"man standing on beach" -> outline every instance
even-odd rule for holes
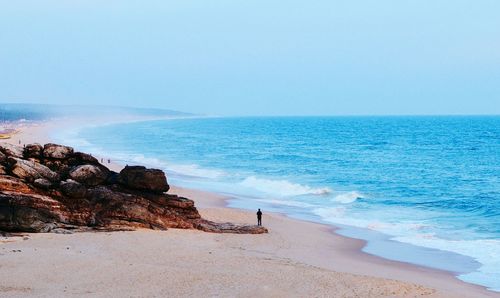
[[[257,214],[258,227],[259,226],[263,225],[262,224],[261,220],[262,218],[262,213],[260,209],[261,208],[259,208],[256,214]]]

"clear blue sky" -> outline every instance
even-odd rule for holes
[[[260,0],[128,1],[98,0],[46,1],[0,0],[0,102],[64,103],[69,104],[100,104],[170,108],[190,112],[226,115],[457,114],[500,114],[500,0],[395,0],[293,1]]]

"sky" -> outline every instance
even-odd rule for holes
[[[179,1],[79,0],[65,1],[31,0],[0,0],[0,102],[18,102],[64,104],[92,104],[161,108],[213,115],[337,115],[500,114],[500,0],[364,0],[288,1],[265,0],[191,0]]]

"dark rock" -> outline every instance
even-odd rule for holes
[[[69,197],[74,198],[84,198],[87,192],[87,188],[82,184],[70,179],[67,180],[60,183],[60,187],[63,194]]]
[[[33,185],[42,189],[46,189],[47,190],[51,188],[53,184],[48,180],[44,178],[39,178],[34,180]]]
[[[9,157],[8,162],[10,165],[12,174],[18,177],[27,181],[31,182],[39,178],[45,178],[51,181],[55,182],[59,180],[60,176],[55,172],[51,170],[47,167],[34,161],[30,161],[13,157]]]
[[[73,154],[74,150],[72,147],[49,143],[44,145],[43,154],[44,158],[59,159],[66,159],[68,158]]]
[[[93,165],[81,165],[71,170],[69,173],[70,178],[78,182],[91,186],[95,186],[101,184],[106,181],[109,172],[100,167]]]
[[[119,182],[119,174],[113,171],[109,171],[108,178],[107,176],[106,184],[118,184]]]
[[[24,158],[23,157],[23,152],[24,152],[23,148],[18,146],[3,142],[1,142],[0,145],[0,151],[5,155],[8,157]]]
[[[80,152],[75,152],[72,157],[73,158],[75,159],[78,164],[87,164],[98,165],[100,164],[98,160],[94,157],[92,155]]]
[[[67,164],[64,160],[59,160],[55,159],[57,160],[44,160],[43,162],[45,166],[46,166],[53,171],[59,173],[61,177],[67,177],[71,168],[71,166]]]
[[[119,183],[129,188],[159,193],[166,192],[170,189],[164,172],[158,169],[147,169],[142,166],[126,166],[120,173],[118,179]]]
[[[43,146],[37,143],[33,144],[28,144],[24,149],[24,157],[27,158],[33,158],[40,159],[42,158],[43,150],[44,149]]]

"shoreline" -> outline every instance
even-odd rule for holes
[[[320,230],[322,234],[322,239],[333,238],[331,242],[327,240],[318,246],[328,249],[318,249],[322,251],[319,255],[326,255],[330,253],[345,260],[341,263],[326,261],[322,258],[311,258],[305,255],[294,257],[308,264],[337,272],[344,272],[352,274],[365,275],[381,278],[392,279],[415,283],[435,289],[455,293],[450,297],[458,297],[470,291],[469,287],[473,290],[470,297],[500,297],[500,293],[490,290],[483,286],[466,282],[459,279],[455,273],[448,271],[388,259],[362,251],[363,247],[367,244],[366,240],[348,237],[337,233],[340,228],[333,225],[324,224],[306,220],[293,218],[284,213],[270,212],[265,215],[284,221],[292,222],[296,225],[306,225],[315,230]],[[218,209],[228,209],[247,214],[248,217],[255,217],[252,211],[230,207],[228,201],[232,199],[225,195],[193,189],[172,186],[173,193],[191,198],[196,202],[201,214],[208,219],[221,221],[225,219],[213,215],[211,211]],[[207,199],[201,200],[202,204],[198,206],[198,197],[208,197],[210,201],[207,205]],[[443,287],[442,281],[450,283]],[[264,216],[263,224],[267,227]],[[464,297],[469,297],[467,293]]]
[[[253,253],[257,252],[273,256],[280,259],[285,258],[305,265],[328,270],[342,274],[353,274],[360,277],[368,277],[396,280],[406,283],[415,283],[438,291],[426,294],[448,297],[500,297],[499,293],[488,290],[482,286],[472,284],[459,280],[453,273],[449,272],[386,259],[363,252],[362,248],[366,245],[366,241],[347,237],[336,233],[337,227],[291,218],[283,214],[269,213],[264,215],[264,225],[270,229],[270,233],[264,238],[279,237],[285,243],[286,248],[277,249],[273,244],[267,245],[258,241],[259,246],[253,248]],[[193,199],[202,216],[210,220],[239,222],[243,220],[247,223],[254,220],[255,215],[250,211],[227,207],[229,198],[222,195],[203,191],[172,186],[170,192]],[[35,123],[31,126],[26,126],[17,134],[7,141],[15,144],[36,142],[41,143],[46,143],[50,141],[50,132],[67,123],[67,120],[53,120]],[[103,164],[117,172],[123,166],[115,162]],[[255,246],[250,235],[242,241],[249,247]],[[136,119],[136,121],[152,120],[154,119]],[[405,295],[412,295],[409,293],[398,293]],[[273,238],[267,240],[273,243]],[[118,122],[129,122],[125,120]],[[225,236],[221,238],[231,238]]]

